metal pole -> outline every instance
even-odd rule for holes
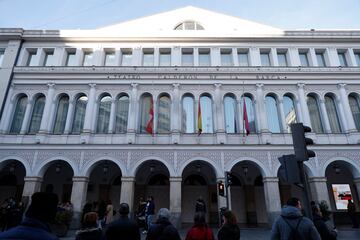
[[[303,201],[302,205],[305,211],[305,215],[311,219],[313,219],[312,212],[311,207],[310,209],[309,187],[304,169],[304,165],[303,161],[299,161],[301,162],[298,162],[300,173],[302,185],[303,191],[304,203]]]

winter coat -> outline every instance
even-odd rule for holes
[[[234,224],[230,224],[226,223],[220,229],[218,233],[218,240],[239,240],[240,238],[240,229],[238,225]]]
[[[319,233],[321,237],[321,239],[332,240],[336,240],[337,238],[337,232],[331,229],[331,231],[328,227],[325,222],[321,217],[321,216],[315,214],[314,217],[314,224]]]
[[[299,225],[297,230],[304,240],[321,240],[320,236],[312,221],[308,218],[302,216],[300,209],[292,206],[284,206],[281,211],[281,215],[275,222],[272,227],[271,236],[271,240],[286,240],[289,238],[292,231],[288,223],[295,229],[299,221],[301,221]]]
[[[170,223],[168,219],[164,218],[160,218],[156,223],[151,225],[147,235],[146,240],[181,240],[180,236],[176,228]]]
[[[202,200],[197,200],[196,203],[195,208],[195,212],[202,212],[206,213],[206,205],[204,201]]]
[[[95,227],[93,228],[88,228],[82,229],[76,232],[76,240],[101,240],[102,238],[102,230],[99,228]]]
[[[185,240],[214,240],[214,236],[212,231],[211,228],[203,226],[193,226],[188,232]]]
[[[112,222],[113,221],[114,211],[113,205],[109,204],[108,206],[107,204],[106,211],[106,218],[105,223],[108,224]]]
[[[119,236],[123,237],[120,239],[125,240],[141,240],[140,235],[139,228],[135,221],[131,220],[127,217],[121,216],[118,220],[114,221],[107,226],[105,230],[105,239],[110,240],[114,240],[119,239]]]
[[[145,211],[146,216],[150,215],[154,215],[155,213],[155,205],[153,201],[151,201],[147,203]]]
[[[56,236],[52,234],[48,225],[36,219],[26,217],[21,223],[19,226],[10,229],[10,230],[0,233],[0,239],[16,239],[37,240],[59,240]]]

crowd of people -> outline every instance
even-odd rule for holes
[[[1,231],[4,231],[16,226],[21,222],[24,211],[25,210],[23,202],[19,201],[20,202],[16,202],[14,198],[9,198],[4,200],[0,206],[0,227]]]
[[[128,203],[121,203],[117,214],[111,202],[87,203],[84,207],[81,219],[81,229],[76,232],[76,240],[116,240],[120,235],[122,240],[140,240],[143,233],[146,240],[181,240],[177,227],[172,224],[170,211],[166,208],[159,209],[155,218],[155,205],[153,196],[149,196],[146,201],[140,198],[135,220],[129,218],[130,210]],[[59,205],[57,195],[51,192],[37,192],[31,198],[31,203],[22,219],[23,205],[14,201],[14,199],[8,199],[1,205],[2,213],[5,208],[5,217],[18,215],[11,221],[18,221],[14,226],[11,222],[2,223],[2,233],[0,233],[0,239],[11,239],[46,240],[59,239],[51,231],[49,225],[54,219],[57,212],[62,211],[72,211],[72,205],[69,201]],[[337,239],[337,231],[331,222],[328,214],[323,214],[322,210],[315,202],[311,202],[312,219],[303,216],[301,201],[297,198],[290,198],[282,209],[281,214],[274,223],[272,227],[270,239],[274,240],[278,239],[329,240]],[[192,228],[188,230],[185,240],[240,240],[240,230],[235,215],[229,210],[221,210],[221,225],[216,238],[212,230],[206,222],[206,203],[201,197],[196,201]],[[348,211],[354,211],[354,204],[349,200]],[[354,227],[358,227],[357,221],[353,219]],[[14,215],[14,210],[19,212]]]

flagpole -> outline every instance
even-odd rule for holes
[[[245,125],[244,110],[244,104],[247,104],[245,103],[244,92],[245,92],[244,85],[244,79],[242,85],[243,86],[242,97],[242,123],[243,127],[242,125],[243,130],[242,128],[243,133],[242,142],[244,145],[245,143]]]

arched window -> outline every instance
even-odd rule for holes
[[[36,98],[34,105],[31,119],[28,133],[31,134],[35,134],[39,131],[42,117],[45,104],[45,96],[42,95]]]
[[[287,131],[290,132],[290,124],[298,122],[297,121],[295,107],[293,99],[289,96],[285,95],[283,98],[283,102],[285,119]]]
[[[23,96],[18,99],[14,113],[11,126],[10,131],[11,134],[15,134],[20,133],[24,117],[26,109],[27,103],[27,97],[25,96]]]
[[[128,117],[129,105],[129,97],[126,95],[124,95],[120,97],[117,102],[116,113],[116,121],[115,132],[118,133],[125,133],[127,130]]]
[[[158,119],[157,132],[160,133],[169,133],[170,131],[170,127],[171,105],[171,101],[169,97],[165,95],[164,95],[160,97],[158,103]]]
[[[99,106],[97,122],[97,128],[96,132],[99,133],[108,133],[109,122],[111,109],[111,98],[109,95],[105,95],[107,96],[104,96],[100,99]]]
[[[248,120],[250,127],[250,132],[252,133],[256,133],[255,115],[255,110],[253,101],[249,96],[245,96],[244,98],[245,100],[246,108],[248,119]]]
[[[72,134],[80,134],[83,128],[85,116],[86,108],[88,100],[88,97],[86,96],[80,96],[77,100],[76,102],[74,116],[73,124],[72,129]]]
[[[211,98],[205,95],[201,96],[200,100],[202,120],[202,133],[213,133],[213,117],[212,102]]]
[[[338,115],[337,112],[336,106],[333,98],[332,97],[327,95],[326,97],[325,95],[325,102],[326,110],[328,115],[330,126],[332,133],[339,133],[341,132],[341,128]]]
[[[356,97],[351,95],[350,95],[348,99],[349,99],[350,108],[352,113],[357,130],[360,131],[360,108],[359,103]]]
[[[234,97],[227,95],[224,99],[224,103],[225,119],[225,123],[226,133],[236,133],[237,131],[236,108],[236,101]]]
[[[278,108],[277,103],[274,97],[269,95],[265,97],[266,106],[267,118],[269,130],[273,133],[280,133],[280,125],[278,113]]]
[[[68,109],[69,103],[69,98],[67,95],[63,95],[59,100],[58,102],[56,115],[54,127],[53,132],[55,134],[63,134],[64,132],[67,116]]]
[[[140,133],[147,133],[146,131],[146,127],[149,121],[150,117],[150,109],[152,101],[152,96],[149,94],[143,94],[140,101]]]
[[[204,30],[204,27],[200,24],[194,21],[186,21],[184,22],[183,22],[177,25],[174,29],[175,30]]]
[[[194,133],[195,131],[195,123],[194,104],[194,100],[193,96],[189,95],[187,95],[183,97],[182,106],[182,128],[183,132],[188,133]]]
[[[318,102],[317,101],[314,96],[308,96],[307,99],[307,103],[309,111],[310,118],[313,131],[317,133],[322,133],[324,132],[321,119]]]

